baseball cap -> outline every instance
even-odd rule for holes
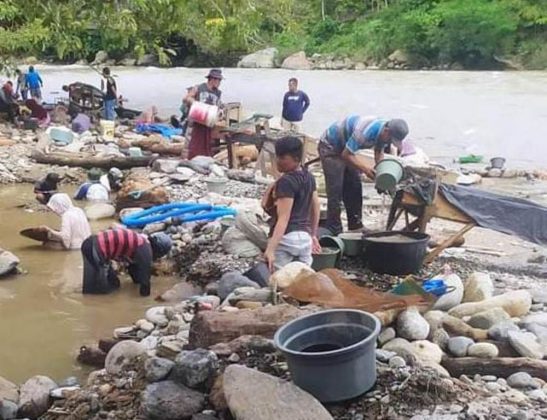
[[[406,136],[407,136],[409,131],[408,126],[405,120],[401,119],[391,119],[387,124],[388,129],[391,136],[391,140],[395,142],[399,142],[403,141]]]

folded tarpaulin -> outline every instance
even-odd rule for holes
[[[148,124],[140,123],[136,125],[135,130],[138,134],[153,133],[158,133],[167,138],[171,138],[173,136],[182,134],[182,130],[178,129],[166,124]]]
[[[547,208],[531,201],[497,194],[473,188],[453,185],[441,184],[439,190],[446,200],[473,219],[479,226],[500,232],[517,236],[525,240],[538,244],[547,245]]]

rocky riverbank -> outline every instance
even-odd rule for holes
[[[377,382],[374,388],[354,400],[335,404],[322,404],[293,384],[285,356],[275,348],[271,339],[275,331],[289,320],[322,309],[314,305],[313,293],[306,302],[295,300],[286,290],[299,281],[299,273],[288,269],[278,274],[278,290],[266,280],[258,283],[243,275],[257,260],[265,246],[266,235],[258,200],[266,188],[262,180],[249,171],[230,171],[212,159],[201,159],[191,162],[177,158],[157,159],[151,167],[126,170],[126,176],[144,178],[164,190],[169,201],[196,201],[229,206],[240,211],[236,219],[180,224],[173,220],[145,225],[144,232],[166,231],[176,244],[167,259],[155,267],[157,275],[178,273],[182,282],[157,296],[161,306],[152,307],[131,325],[116,326],[111,337],[81,349],[79,360],[98,369],[81,383],[71,377],[58,383],[44,376],[35,376],[19,386],[0,377],[0,417],[7,419],[23,418],[62,419],[281,419],[340,419],[393,418],[435,419],[498,418],[531,419],[546,416],[547,297],[544,292],[545,278],[540,275],[546,264],[541,249],[528,250],[536,259],[522,266],[538,268],[530,271],[506,270],[495,258],[466,254],[443,257],[420,273],[419,278],[441,277],[453,289],[430,306],[377,314],[383,323],[376,353]],[[68,181],[81,179],[84,170],[35,164],[29,155],[41,135],[4,127],[0,130],[11,143],[0,147],[5,182],[33,181],[50,170],[64,174]],[[370,273],[359,259],[342,259],[343,276],[359,286],[386,292],[405,279],[399,277]],[[212,176],[227,178],[222,194],[209,192],[207,181]],[[124,126],[117,130],[118,141],[142,141],[140,137]],[[377,206],[366,207],[367,220],[382,221],[383,213]],[[103,138],[96,134],[90,142],[101,144]],[[440,233],[443,227],[432,227],[434,233]],[[487,272],[476,272],[488,265]],[[442,266],[448,261],[451,270]]]

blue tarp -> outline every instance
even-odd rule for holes
[[[140,123],[135,127],[135,131],[140,134],[153,133],[158,133],[167,138],[171,138],[173,136],[182,134],[182,130],[178,129],[166,124],[157,124],[159,123],[150,124]]]

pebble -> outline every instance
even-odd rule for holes
[[[378,337],[378,342],[380,346],[382,346],[396,337],[396,333],[394,328],[390,327],[388,327],[382,331]]]
[[[389,365],[390,367],[395,369],[399,368],[403,368],[406,367],[406,363],[404,359],[402,357],[398,356],[395,356],[390,359],[389,360]]]
[[[228,361],[231,363],[237,363],[241,360],[240,356],[236,353],[233,353],[229,356]]]
[[[502,387],[496,382],[488,382],[485,384],[485,388],[489,391],[493,393],[496,393],[501,391]]]
[[[380,349],[376,349],[375,353],[376,355],[376,359],[380,361],[381,362],[388,363],[391,358],[397,355],[396,354],[396,353],[391,351]]]
[[[469,346],[467,353],[469,357],[489,358],[493,358],[498,356],[499,352],[498,348],[494,344],[488,343],[476,343]]]
[[[495,382],[497,379],[497,377],[493,375],[484,375],[486,376],[482,376],[482,380],[486,382]]]
[[[511,375],[507,378],[507,385],[513,388],[538,388],[537,382],[533,379],[531,375],[526,372],[518,372]]]

